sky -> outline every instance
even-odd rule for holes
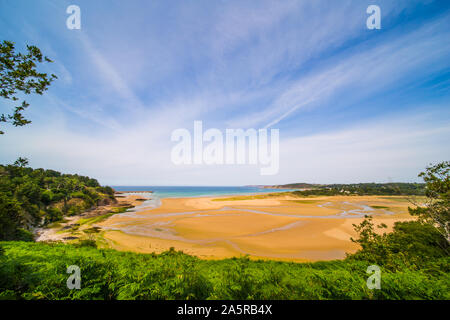
[[[450,159],[450,1],[314,0],[253,1],[209,0],[184,1],[54,0],[0,0],[0,40],[15,41],[17,51],[23,51],[27,44],[36,45],[55,62],[39,67],[42,71],[56,74],[58,78],[43,95],[25,96],[30,105],[25,114],[33,123],[23,127],[3,126],[5,134],[0,137],[0,164],[12,163],[19,157],[28,157],[30,166],[92,176],[105,185],[264,185],[300,182],[319,183],[402,182],[421,181],[417,176],[427,165]],[[202,121],[204,129],[216,128],[224,132],[229,128],[279,129],[279,171],[272,175],[260,175],[260,166],[248,164],[240,165],[173,164],[170,153],[175,144],[171,139],[172,132],[180,127],[192,131],[195,120]],[[66,8],[74,3],[81,9],[81,29],[68,29]],[[368,29],[366,8],[374,4],[381,8],[381,29]],[[0,112],[6,113],[15,105],[3,98],[0,102]]]

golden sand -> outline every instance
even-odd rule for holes
[[[376,224],[385,223],[391,230],[395,221],[412,220],[407,211],[408,201],[401,197],[353,196],[325,196],[309,198],[296,198],[284,196],[256,199],[250,199],[217,201],[217,197],[163,199],[160,207],[136,212],[115,215],[99,224],[105,230],[104,237],[114,249],[149,253],[166,251],[172,247],[178,250],[207,259],[217,259],[245,255],[255,258],[301,261],[327,260],[344,258],[346,252],[351,253],[357,250],[358,246],[350,241],[350,237],[356,237],[352,224],[359,224],[363,219],[364,214],[371,214]]]

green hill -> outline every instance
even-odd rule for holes
[[[13,165],[0,165],[0,240],[32,240],[31,232],[35,227],[44,226],[53,222],[62,220],[64,216],[75,215],[97,206],[115,202],[114,191],[111,187],[101,187],[97,180],[88,177],[75,174],[63,174],[55,170],[34,169],[26,167],[27,163],[26,159],[20,159]]]
[[[297,183],[273,186],[274,188],[301,189],[306,189],[308,190],[294,191],[294,193],[300,196],[317,195],[344,195],[348,194],[353,195],[425,195],[425,183],[368,183],[346,184],[327,184],[321,185],[317,184]]]

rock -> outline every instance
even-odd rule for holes
[[[68,237],[64,237],[63,240],[75,240],[79,238],[77,237],[70,236]]]

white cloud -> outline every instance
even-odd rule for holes
[[[279,179],[284,180],[329,183],[369,182],[373,181],[386,182],[390,179],[394,181],[410,181],[431,162],[436,163],[450,158],[450,149],[443,147],[450,138],[450,125],[445,122],[438,124],[429,117],[417,116],[406,116],[400,119],[380,119],[376,122],[368,123],[363,123],[348,129],[304,137],[293,138],[285,140],[282,145],[281,173]]]
[[[338,99],[341,91],[353,87],[353,96],[362,97],[367,96],[399,80],[404,79],[422,69],[427,68],[427,72],[432,71],[438,61],[440,70],[449,64],[448,59],[450,48],[450,44],[446,39],[450,36],[450,32],[437,32],[446,28],[448,16],[438,20],[406,35],[403,34],[386,43],[373,47],[368,47],[359,52],[336,59],[336,57],[324,62],[322,67],[318,68],[294,81],[267,108],[262,108],[253,114],[231,120],[230,126],[243,127],[254,127],[258,126],[271,127],[277,124],[284,119],[300,109],[326,105],[328,103],[333,103],[331,98]]]
[[[32,102],[33,125],[20,128],[8,128],[7,135],[0,137],[0,160],[10,163],[19,156],[29,156],[32,165],[93,176],[108,184],[201,185],[274,184],[300,181],[319,182],[353,182],[377,180],[411,180],[429,162],[448,159],[449,151],[442,147],[449,139],[448,124],[437,125],[432,121],[408,118],[404,120],[380,119],[378,123],[367,123],[337,131],[300,137],[282,138],[280,173],[273,177],[259,176],[259,167],[243,166],[174,166],[170,160],[170,134],[173,129],[184,127],[190,129],[194,120],[203,120],[206,126],[240,128],[274,126],[303,109],[325,106],[333,101],[356,102],[416,73],[423,74],[449,66],[449,36],[447,16],[408,33],[392,31],[350,47],[347,52],[340,52],[348,43],[365,35],[365,2],[273,1],[255,3],[239,1],[216,6],[211,10],[204,10],[205,2],[192,7],[191,3],[178,6],[174,9],[169,6],[147,11],[120,3],[116,9],[127,9],[129,20],[117,22],[117,15],[109,15],[92,8],[91,16],[100,15],[103,19],[95,34],[86,34],[95,28],[83,29],[78,40],[74,33],[64,34],[50,55],[57,57],[58,50],[66,44],[72,64],[55,64],[63,82],[58,90],[44,94],[50,106],[41,106],[45,113],[40,115],[39,105]],[[408,1],[382,2],[382,15],[387,18],[397,15],[412,4]],[[31,24],[27,27],[33,37],[39,35]],[[90,8],[87,3],[81,10]]]
[[[175,143],[170,141],[170,133],[167,129],[154,136],[144,127],[119,134],[96,136],[73,134],[56,123],[57,126],[16,128],[8,132],[13,141],[22,141],[19,145],[8,144],[6,140],[0,140],[3,161],[11,162],[20,155],[30,157],[32,167],[42,167],[88,175],[98,178],[104,184],[121,185],[234,185],[257,184],[277,184],[303,181],[321,183],[388,181],[410,181],[429,163],[450,159],[450,150],[443,147],[450,138],[450,124],[443,122],[437,124],[434,120],[438,115],[434,114],[427,117],[417,116],[400,119],[380,119],[376,122],[362,123],[346,129],[327,133],[295,138],[282,139],[280,147],[280,170],[278,175],[270,176],[260,176],[258,166],[209,166],[205,165],[189,166],[176,166],[171,162],[170,152]]]

